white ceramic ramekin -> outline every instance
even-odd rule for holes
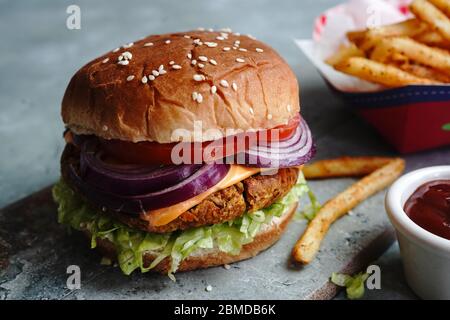
[[[430,181],[442,179],[450,179],[450,165],[448,166],[437,166],[420,169],[407,174],[398,179],[391,187],[386,195],[385,204],[388,215],[396,230],[401,252],[406,279],[409,285],[416,294],[424,299],[450,299],[450,240],[437,236],[414,223],[406,214],[403,208],[406,201],[417,188],[423,184]]]

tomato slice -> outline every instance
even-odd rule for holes
[[[173,164],[172,157],[172,151],[174,146],[190,153],[190,163],[200,163],[203,161],[218,159],[233,155],[246,150],[251,146],[256,144],[260,141],[265,141],[269,142],[275,139],[281,141],[288,139],[293,135],[300,121],[300,115],[298,114],[285,125],[278,126],[271,129],[265,130],[258,132],[257,139],[250,139],[251,135],[245,133],[217,140],[200,143],[173,143],[141,142],[135,143],[119,140],[111,140],[99,139],[102,150],[108,155],[124,163],[161,165],[162,164]],[[182,152],[178,154],[186,160],[189,156]]]

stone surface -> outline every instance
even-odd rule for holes
[[[201,26],[214,28],[229,27],[242,33],[250,33],[273,46],[289,63],[299,78],[301,85],[302,112],[314,132],[318,148],[318,158],[346,155],[395,155],[394,151],[369,127],[347,110],[343,104],[332,95],[314,68],[295,46],[293,39],[310,37],[314,17],[338,2],[329,0],[243,1],[234,0],[202,1],[131,1],[75,1],[81,7],[82,19],[81,30],[68,30],[65,25],[67,2],[44,0],[37,2],[15,1],[0,1],[0,29],[14,32],[2,32],[0,68],[3,76],[0,82],[0,143],[2,150],[0,160],[0,208],[54,182],[59,176],[59,156],[63,146],[61,135],[63,128],[59,115],[60,101],[71,75],[83,64],[106,51],[148,34],[190,29]],[[199,298],[308,298],[313,291],[324,286],[331,272],[343,269],[356,253],[384,230],[388,224],[383,205],[383,193],[375,196],[354,210],[355,215],[345,217],[333,226],[318,257],[312,265],[300,270],[291,269],[287,263],[290,250],[304,227],[304,222],[293,222],[282,240],[266,252],[251,260],[236,264],[229,270],[218,268],[178,275],[176,284],[162,276],[134,274],[128,278],[121,275],[117,268],[99,266],[99,257],[89,249],[81,235],[68,236],[54,221],[54,206],[48,204],[48,193],[41,195],[43,205],[28,211],[9,209],[0,213],[0,266],[5,252],[11,252],[9,266],[0,270],[0,299],[27,298],[31,299],[54,298],[80,299],[95,298],[134,298],[138,299]],[[366,298],[406,299],[414,297],[405,284],[402,273],[398,248],[394,246],[376,262],[382,267],[382,290],[368,292]],[[407,156],[407,170],[438,164],[448,164],[450,149],[444,149]],[[351,183],[351,179],[311,182],[322,202]],[[83,290],[70,292],[66,288],[66,266],[77,263],[83,269]],[[204,291],[207,285],[212,285],[212,292]]]

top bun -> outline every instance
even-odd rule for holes
[[[195,31],[150,36],[136,42],[127,44],[92,61],[80,69],[72,78],[65,93],[62,104],[62,117],[67,127],[77,134],[92,134],[108,139],[117,139],[136,142],[141,141],[155,141],[161,143],[178,142],[181,138],[171,134],[177,129],[185,129],[184,141],[206,141],[233,134],[230,130],[245,130],[266,129],[285,124],[299,112],[299,89],[295,75],[284,60],[270,47],[252,38],[226,30],[217,32]],[[200,122],[197,123],[197,134],[193,135],[194,121],[201,121],[202,136],[198,134]]]

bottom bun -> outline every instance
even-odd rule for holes
[[[298,202],[291,205],[281,217],[273,217],[271,223],[263,226],[251,243],[244,245],[238,255],[233,255],[222,252],[218,248],[206,249],[198,249],[180,263],[177,272],[188,271],[228,264],[247,259],[255,256],[262,251],[267,249],[278,241],[294,214],[298,206]],[[117,260],[115,249],[113,243],[106,239],[97,238],[97,248],[104,256],[112,260]],[[158,272],[168,274],[170,267],[170,259],[166,258],[149,271]],[[149,266],[156,257],[156,253],[148,252],[144,256],[144,266]]]

